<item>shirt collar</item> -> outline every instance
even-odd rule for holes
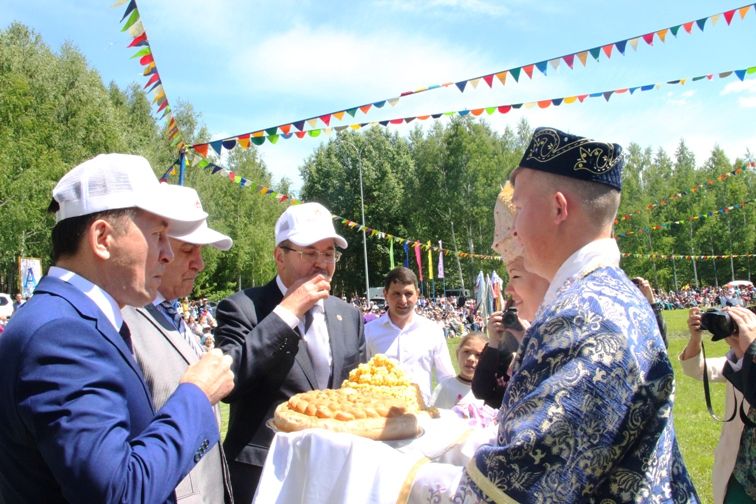
[[[48,276],[64,281],[78,289],[96,305],[114,327],[116,331],[120,330],[123,320],[118,303],[106,291],[90,281],[74,272],[58,266],[51,266],[48,272]]]
[[[581,273],[587,273],[600,267],[607,266],[619,267],[621,254],[614,238],[606,238],[593,241],[585,245],[572,254],[560,267],[554,276],[544,297],[542,306],[551,303],[554,299],[558,291],[570,278]]]

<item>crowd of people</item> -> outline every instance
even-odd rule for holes
[[[416,275],[406,267],[392,268],[384,280],[385,309],[332,296],[331,281],[347,241],[336,232],[329,209],[315,202],[289,206],[276,221],[273,252],[277,273],[266,285],[242,290],[220,301],[214,314],[207,300],[187,301],[199,272],[203,271],[202,248],[230,249],[232,239],[210,228],[196,190],[160,184],[146,158],[119,154],[100,155],[73,168],[55,186],[50,207],[56,223],[52,231],[53,264],[30,300],[16,310],[0,339],[0,352],[6,360],[0,379],[0,502],[292,502],[325,502],[396,501],[477,504],[487,502],[699,502],[678,447],[672,412],[675,384],[660,313],[664,303],[676,304],[642,278],[629,279],[619,266],[621,254],[612,233],[620,201],[624,158],[620,145],[592,140],[549,128],[537,128],[519,164],[496,200],[494,248],[507,265],[509,303],[483,320],[474,303],[451,298],[421,299]],[[417,387],[425,403],[449,408],[476,427],[438,456],[422,458],[355,436],[338,436],[316,429],[277,436],[269,424],[277,407],[299,393],[339,387],[351,371],[377,353],[391,357]],[[727,472],[715,480],[724,503],[756,501],[756,416],[753,380],[756,363],[756,314],[743,308],[753,291],[702,289],[697,305],[725,304],[720,331],[732,349],[724,360],[708,362],[700,345],[703,316],[697,306],[689,314],[690,343],[679,357],[691,376],[710,378],[709,368],[737,389],[742,428],[728,446]],[[218,401],[231,405],[226,438],[221,441]],[[460,372],[454,371],[446,339],[463,335],[455,354]],[[297,473],[299,457],[314,453],[326,456],[327,464],[317,457]],[[350,477],[369,486],[384,481],[384,490],[349,484]],[[351,458],[366,445],[372,456]],[[348,460],[355,467],[333,470]]]

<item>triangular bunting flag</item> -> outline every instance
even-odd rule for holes
[[[222,142],[222,147],[228,150],[232,150],[236,145],[236,139],[230,139]]]
[[[489,87],[490,88],[492,87],[494,75],[492,74],[486,76],[484,76],[483,79]]]
[[[302,121],[297,121],[293,123],[292,123],[297,130],[302,131],[303,131],[304,127],[304,120],[300,120]]]
[[[751,5],[747,6],[745,6],[738,9],[739,14],[742,20],[744,18],[751,7]]]
[[[538,68],[540,72],[541,71],[543,75],[547,75],[547,73],[548,61],[542,61],[540,62],[535,64],[536,68]]]
[[[193,146],[194,151],[204,157],[207,157],[209,144],[199,144],[201,145],[197,145]]]
[[[358,108],[350,108],[345,111],[352,117],[356,117],[355,116],[357,109]]]
[[[470,85],[475,89],[476,89],[478,84],[480,81],[479,77],[475,79],[471,79],[469,82]]]
[[[696,21],[696,23],[699,28],[702,32],[704,31],[704,27],[708,18],[701,18]]]
[[[560,63],[561,60],[558,58],[556,58],[549,61],[550,66],[555,70],[559,67]]]
[[[339,111],[341,112],[336,112],[332,114],[338,120],[342,120],[344,116],[345,112],[343,111]]]
[[[525,72],[528,77],[532,79],[533,72],[534,66],[535,65],[531,64],[522,67],[523,71]]]
[[[457,82],[456,85],[460,92],[464,92],[465,88],[467,84],[467,81],[459,81],[461,82]]]
[[[730,25],[731,22],[735,12],[734,8],[733,10],[728,11],[724,12],[724,17],[727,24],[728,25]]]
[[[683,24],[683,27],[686,32],[690,34],[692,31],[692,29],[694,22],[692,21]]]
[[[677,26],[670,27],[670,31],[672,32],[673,36],[677,37],[677,34],[681,25],[675,25]]]
[[[497,79],[499,80],[502,85],[505,85],[506,83],[507,72],[505,70],[504,72],[500,72],[496,74]]]
[[[589,52],[593,58],[597,61],[599,60],[600,53],[601,49],[600,47],[596,47],[591,49],[590,48]]]
[[[372,104],[365,104],[367,105],[360,106],[359,109],[366,115],[372,106]]]
[[[521,69],[522,68],[513,68],[515,69],[511,69],[510,72],[515,79],[516,82],[519,82],[519,77]]]
[[[605,55],[609,58],[611,57],[612,50],[614,46],[614,44],[607,44],[602,47],[602,49]]]
[[[251,135],[247,134],[246,135],[242,135],[236,138],[240,147],[244,150],[248,150],[250,143],[250,136]]]
[[[627,40],[623,40],[623,41],[616,42],[615,45],[617,49],[620,53],[624,55],[626,46]]]
[[[631,39],[628,41],[633,49],[633,50],[637,50],[639,40],[636,36],[636,38]]]
[[[572,69],[575,55],[574,54],[570,54],[563,57],[563,59],[570,69]]]
[[[210,142],[209,144],[215,152],[219,155],[221,154],[221,150],[223,142],[222,140],[218,140],[216,141]]]
[[[317,124],[317,118],[312,118],[307,120],[306,119],[307,124],[312,128],[315,128]]]
[[[642,36],[643,39],[649,46],[653,46],[654,33],[649,33]]]
[[[578,58],[584,67],[586,65],[588,53],[584,51],[583,52],[577,53]]]
[[[395,107],[398,103],[400,98],[399,97],[395,97],[388,100],[387,100],[390,106]]]
[[[664,43],[665,41],[666,35],[668,31],[669,30],[665,28],[665,29],[657,31],[656,33],[661,42]]]

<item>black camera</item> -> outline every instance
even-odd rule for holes
[[[502,322],[505,329],[513,329],[517,331],[522,331],[524,329],[520,322],[518,315],[518,310],[514,307],[508,307],[504,313],[502,318]]]
[[[728,337],[735,333],[737,327],[735,323],[728,312],[712,308],[701,314],[701,329],[707,330],[713,334],[712,341],[718,341]]]

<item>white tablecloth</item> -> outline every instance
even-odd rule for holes
[[[316,429],[292,433],[276,433],[266,460],[254,502],[259,504],[278,503],[370,503],[427,502],[430,497],[438,498],[438,502],[450,502],[455,492],[464,465],[480,444],[491,440],[495,433],[495,429],[470,428],[465,421],[450,415],[446,415],[423,423],[424,434],[415,439],[401,441],[379,442],[353,435]]]

